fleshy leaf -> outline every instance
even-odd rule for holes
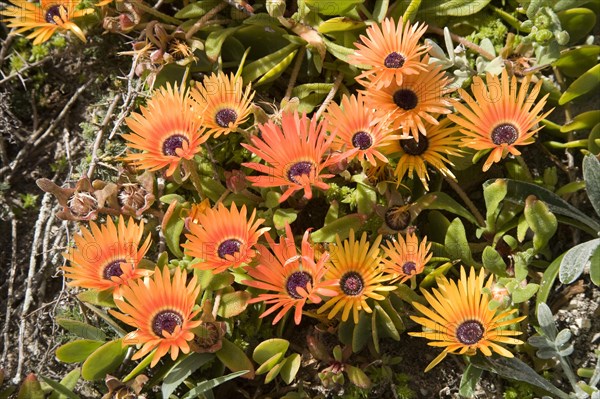
[[[118,339],[106,343],[92,353],[82,365],[82,377],[89,381],[99,380],[100,379],[105,378],[106,374],[110,373],[117,369],[122,363],[127,352],[127,347],[122,345],[122,339]]]

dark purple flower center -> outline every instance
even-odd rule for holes
[[[427,137],[419,133],[419,138],[418,143],[414,138],[404,139],[400,139],[400,144],[403,150],[406,154],[415,156],[423,154],[428,148],[428,142]]]
[[[387,226],[393,230],[401,230],[405,229],[409,225],[411,217],[409,211],[399,211],[400,206],[392,206],[385,212],[384,219]]]
[[[402,55],[396,52],[392,52],[385,58],[384,63],[385,67],[390,68],[400,68],[404,65],[405,61],[405,57]]]
[[[56,24],[54,17],[58,17],[60,20],[60,12],[61,8],[65,8],[61,5],[53,5],[46,10],[45,14],[45,18],[46,22],[54,24]],[[65,10],[64,9],[66,15],[66,8]]]
[[[160,337],[164,337],[162,331],[166,331],[171,334],[172,334],[177,326],[181,326],[183,323],[183,317],[178,313],[174,311],[170,310],[165,310],[158,313],[154,318],[152,322],[152,330],[156,336]]]
[[[362,277],[356,272],[353,271],[345,273],[339,280],[339,285],[343,293],[349,296],[356,296],[361,294],[364,289],[364,281]]]
[[[288,180],[299,185],[301,181],[296,178],[302,175],[310,176],[313,165],[311,162],[306,161],[302,161],[294,164],[290,167],[287,174]]]
[[[163,143],[163,154],[169,156],[176,156],[176,150],[182,148],[184,143],[189,144],[189,140],[184,136],[179,134],[175,134],[167,138]]]
[[[418,98],[415,92],[409,89],[398,89],[393,95],[393,100],[396,105],[400,108],[406,111],[414,109],[418,103]]]
[[[289,296],[295,299],[301,299],[302,297],[296,289],[300,287],[306,290],[307,284],[312,283],[312,279],[311,275],[306,272],[298,271],[291,274],[288,278],[286,282],[286,288]]]
[[[517,129],[513,125],[508,123],[504,123],[497,126],[492,130],[491,138],[493,143],[497,145],[506,144],[510,145],[514,143],[517,139],[519,135]]]
[[[224,241],[219,245],[218,250],[218,256],[222,259],[226,259],[226,255],[233,255],[239,251],[242,243],[238,240],[234,239],[229,239]]]
[[[122,263],[126,263],[126,259],[117,259],[106,266],[103,271],[103,278],[107,280],[111,280],[111,277],[119,277],[123,274],[123,270],[121,268],[120,264]]]
[[[368,133],[363,131],[359,131],[352,136],[352,144],[355,148],[359,148],[361,150],[366,150],[372,146],[373,142],[371,135]]]
[[[483,337],[484,332],[484,328],[480,322],[474,320],[470,320],[464,322],[457,327],[456,332],[456,337],[461,344],[469,345],[473,345],[480,341]]]
[[[228,128],[230,123],[234,123],[237,119],[237,114],[234,110],[227,108],[223,109],[222,109],[217,112],[215,118],[215,122],[220,126],[224,128]]]
[[[413,274],[416,270],[416,266],[415,262],[409,261],[407,262],[405,262],[402,266],[402,270],[405,275],[409,275]]]

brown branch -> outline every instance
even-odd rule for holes
[[[454,42],[459,43],[472,50],[478,53],[488,60],[492,61],[495,57],[489,53],[479,46],[470,41],[465,38],[450,32],[450,36]],[[433,33],[437,34],[443,37],[444,35],[444,30],[436,26],[429,25],[427,31]]]

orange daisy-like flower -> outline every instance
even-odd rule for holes
[[[85,35],[79,26],[72,21],[75,18],[83,16],[93,12],[94,10],[90,8],[76,10],[76,7],[80,4],[80,0],[41,0],[39,5],[25,0],[11,0],[12,4],[7,6],[5,10],[0,11],[0,15],[4,15],[13,18],[7,19],[3,19],[2,22],[8,22],[8,27],[13,28],[18,28],[12,33],[15,34],[30,30],[34,30],[26,37],[29,39],[34,39],[33,44],[36,45],[46,42],[57,31],[72,31],[81,41],[86,42]]]
[[[461,277],[458,283],[449,280],[442,276],[438,280],[438,289],[432,289],[433,295],[426,291],[422,292],[433,310],[416,302],[412,305],[426,317],[411,316],[411,319],[425,327],[425,332],[410,332],[409,335],[426,338],[431,341],[428,345],[444,348],[443,352],[434,359],[426,368],[425,373],[434,367],[450,353],[474,355],[478,349],[486,356],[491,356],[492,350],[502,356],[513,357],[511,352],[499,345],[499,343],[518,345],[524,342],[511,337],[522,333],[504,328],[516,324],[527,316],[508,318],[518,310],[497,311],[489,309],[490,295],[484,292],[484,269],[480,269],[479,276],[472,267],[468,278],[465,269],[461,266]],[[485,286],[488,290],[492,288],[493,276],[490,276]]]
[[[247,120],[250,114],[250,107],[254,94],[249,83],[243,90],[243,83],[241,78],[237,78],[231,73],[228,77],[224,72],[219,72],[204,79],[202,83],[198,83],[191,92],[191,96],[199,105],[201,112],[203,125],[208,129],[208,133],[217,137],[223,134],[226,135],[234,131]]]
[[[431,243],[427,244],[426,236],[420,243],[416,235],[408,233],[405,241],[401,234],[398,234],[397,241],[392,242],[384,249],[387,259],[382,259],[385,266],[385,271],[393,276],[393,281],[398,280],[399,283],[403,283],[407,280],[423,271],[425,265],[432,258],[432,253],[430,253]]]
[[[209,209],[197,215],[198,223],[191,223],[187,226],[192,234],[186,234],[188,241],[184,246],[186,254],[204,261],[193,266],[201,270],[212,270],[214,274],[220,273],[230,268],[235,268],[249,263],[255,255],[254,247],[260,236],[271,228],[258,228],[265,219],[255,219],[256,211],[254,210],[248,220],[245,204],[238,210],[234,202],[228,210],[221,202],[216,209]]]
[[[405,175],[412,179],[415,173],[421,181],[426,189],[428,189],[429,174],[427,170],[427,165],[432,166],[444,176],[455,177],[447,165],[453,165],[447,158],[448,155],[462,155],[458,147],[461,139],[456,135],[457,127],[447,127],[452,122],[445,117],[437,126],[425,121],[425,127],[428,134],[424,135],[419,133],[418,141],[413,138],[403,139],[394,141],[386,149],[390,155],[395,154],[399,155],[399,159],[395,171],[398,186]]]
[[[315,304],[322,302],[321,296],[333,296],[337,294],[333,289],[334,281],[324,281],[325,265],[330,257],[326,252],[315,262],[315,252],[312,246],[308,241],[309,231],[305,232],[302,242],[301,255],[298,255],[294,241],[293,234],[290,227],[286,224],[286,237],[281,237],[278,245],[269,235],[265,235],[273,254],[264,245],[256,245],[259,253],[257,266],[248,270],[248,274],[254,279],[242,282],[249,286],[275,292],[276,293],[264,293],[250,300],[249,303],[265,302],[265,304],[274,304],[260,316],[262,318],[279,310],[273,321],[275,325],[290,309],[294,308],[294,320],[297,325],[301,323],[302,309],[307,302]]]
[[[144,228],[143,222],[136,223],[130,218],[127,225],[121,215],[116,226],[112,219],[108,218],[105,224],[99,227],[94,222],[90,222],[91,231],[83,227],[80,234],[74,237],[76,248],[71,248],[63,254],[64,258],[70,262],[70,266],[62,266],[66,278],[73,279],[67,285],[100,290],[114,289],[117,294],[122,286],[132,280],[140,277],[150,275],[150,271],[137,268],[138,264],[143,258],[150,245],[150,236],[141,244]]]
[[[115,302],[121,313],[110,309],[111,314],[123,322],[136,328],[136,330],[125,335],[122,342],[127,345],[142,345],[141,349],[133,355],[132,360],[140,359],[156,348],[150,367],[154,367],[166,353],[170,352],[172,360],[176,360],[180,352],[189,354],[190,348],[188,342],[193,339],[194,335],[191,330],[201,324],[200,320],[192,321],[201,309],[193,310],[195,303],[200,291],[195,275],[186,287],[187,272],[176,267],[172,279],[168,267],[164,267],[162,271],[157,267],[152,278],[136,281],[122,288],[122,298],[115,298]]]
[[[538,95],[542,84],[540,79],[528,95],[528,91],[531,81],[531,75],[526,76],[519,87],[515,76],[509,78],[507,72],[503,70],[501,79],[487,72],[486,85],[480,77],[475,77],[471,89],[474,99],[462,89],[458,91],[467,104],[455,103],[454,105],[459,114],[448,117],[462,127],[461,132],[467,136],[462,140],[466,146],[479,151],[487,151],[492,150],[483,167],[483,171],[487,171],[493,163],[498,162],[508,154],[521,155],[516,146],[534,143],[533,135],[542,128],[536,127],[540,121],[550,114],[552,110],[540,115],[549,93],[536,103],[536,99]]]
[[[321,174],[323,169],[334,162],[331,158],[323,160],[325,154],[331,146],[334,136],[327,137],[326,131],[327,129],[326,122],[317,122],[316,118],[309,119],[304,113],[301,117],[296,113],[283,113],[280,126],[271,121],[259,126],[262,135],[250,138],[253,145],[241,144],[246,148],[266,161],[268,165],[253,162],[243,163],[243,166],[256,170],[265,174],[264,176],[250,176],[246,178],[257,187],[267,187],[288,186],[280,199],[280,203],[284,201],[297,190],[304,189],[304,196],[308,199],[312,198],[311,185],[325,190],[329,187],[321,178],[333,177],[331,174]]]
[[[389,145],[401,136],[390,134],[387,123],[375,114],[375,111],[366,105],[364,96],[344,96],[340,105],[333,103],[329,106],[327,116],[331,131],[335,138],[332,144],[332,150],[351,150],[343,154],[344,158],[350,160],[356,157],[360,160],[366,159],[372,165],[376,165],[376,158],[383,162],[388,162],[387,157],[380,152],[381,148]]]
[[[437,126],[436,114],[446,114],[450,112],[451,101],[444,96],[452,90],[448,86],[450,81],[440,66],[429,64],[426,71],[413,75],[406,76],[401,85],[393,82],[388,86],[378,90],[368,87],[364,92],[370,105],[384,114],[389,115],[394,129],[401,127],[403,135],[407,138],[411,135],[418,139],[418,134],[428,135],[424,121]]]
[[[371,67],[356,78],[361,84],[378,89],[387,86],[393,82],[398,86],[402,85],[404,76],[419,74],[427,69],[426,63],[421,61],[421,56],[427,52],[428,46],[419,45],[419,40],[426,30],[428,26],[408,23],[404,24],[401,17],[399,21],[397,27],[393,19],[387,18],[382,22],[382,26],[373,25],[366,30],[367,36],[361,35],[362,43],[354,43],[358,50],[349,58],[352,63],[367,65]],[[359,81],[366,78],[367,82]]]
[[[198,107],[187,95],[185,88],[172,87],[168,85],[156,91],[145,107],[141,108],[141,114],[134,113],[126,119],[126,123],[133,133],[123,135],[129,147],[143,151],[139,153],[129,153],[124,159],[133,162],[137,167],[153,171],[168,167],[166,175],[170,177],[183,159],[191,160],[195,154],[201,151],[201,144],[208,139],[208,135],[204,134],[201,121],[196,114]]]
[[[336,235],[337,246],[331,250],[331,264],[325,275],[326,280],[332,279],[339,282],[335,288],[337,295],[329,300],[318,309],[318,314],[330,309],[328,319],[332,318],[342,310],[341,321],[346,321],[352,309],[354,323],[358,323],[359,317],[359,311],[363,310],[371,314],[372,310],[367,303],[367,299],[382,300],[386,298],[378,292],[391,291],[397,288],[386,284],[390,280],[390,276],[383,273],[383,266],[381,260],[379,245],[382,237],[378,236],[371,247],[367,241],[367,236],[364,232],[359,242],[355,240],[354,230],[351,230],[349,240],[345,240],[343,245],[338,235]]]

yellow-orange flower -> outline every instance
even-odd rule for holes
[[[133,113],[125,120],[132,133],[123,135],[129,147],[143,151],[139,153],[130,153],[124,158],[141,168],[152,171],[167,168],[166,175],[170,177],[183,159],[191,160],[195,154],[201,151],[201,144],[208,139],[208,135],[204,133],[201,121],[197,115],[198,105],[187,96],[185,88],[167,86],[156,90],[145,107],[141,107],[141,114]]]
[[[197,216],[198,223],[191,223],[187,226],[192,234],[186,234],[188,242],[182,245],[185,249],[186,254],[201,259],[201,263],[194,263],[193,267],[203,270],[211,270],[215,275],[228,269],[247,265],[254,257],[256,252],[253,248],[261,235],[271,228],[258,228],[265,219],[255,219],[256,211],[254,209],[248,220],[245,204],[238,210],[234,202],[228,210],[221,202],[216,208],[206,210]]]
[[[402,179],[407,175],[412,179],[415,173],[421,181],[426,189],[428,189],[429,174],[427,170],[427,165],[431,166],[440,172],[443,175],[454,179],[454,175],[451,171],[448,166],[453,165],[446,156],[451,155],[461,155],[459,148],[460,139],[457,134],[457,127],[449,127],[451,121],[445,117],[438,125],[433,125],[426,121],[424,125],[428,134],[424,135],[419,133],[418,141],[413,138],[403,139],[393,141],[386,149],[391,158],[399,154],[398,162],[395,171],[397,186],[401,183]]]
[[[393,19],[387,18],[379,25],[371,25],[366,32],[367,36],[361,35],[362,43],[355,43],[357,50],[349,58],[351,63],[366,65],[372,67],[358,76],[357,80],[365,86],[371,86],[377,90],[389,85],[393,82],[397,85],[402,85],[404,76],[419,74],[427,69],[426,63],[421,61],[421,56],[427,52],[428,48],[418,42],[427,29],[426,25],[422,25],[406,23],[400,18],[397,27]]]
[[[200,291],[195,275],[186,287],[187,272],[176,267],[172,279],[168,268],[164,267],[162,271],[157,267],[152,278],[134,281],[128,286],[122,287],[122,297],[115,298],[115,302],[121,313],[110,309],[111,314],[125,323],[138,329],[127,334],[123,338],[123,343],[127,345],[142,345],[141,349],[133,355],[132,360],[140,359],[156,348],[150,367],[154,367],[166,353],[170,352],[172,360],[176,360],[180,352],[189,354],[190,348],[188,342],[193,339],[194,335],[191,330],[201,324],[199,320],[191,321],[201,309],[193,310],[194,306]]]
[[[412,136],[418,140],[418,134],[428,135],[424,121],[434,125],[438,124],[436,117],[440,114],[450,113],[451,101],[444,96],[451,91],[449,87],[450,80],[441,69],[440,65],[428,64],[427,70],[418,74],[405,76],[401,85],[394,82],[379,90],[369,87],[361,91],[366,94],[367,102],[373,107],[385,115],[389,115],[393,128],[401,128],[403,136],[407,137]]]
[[[479,77],[475,77],[471,88],[474,98],[461,89],[458,91],[467,104],[455,103],[454,105],[459,114],[449,115],[450,119],[462,127],[461,132],[466,136],[463,140],[464,145],[475,150],[491,152],[484,164],[483,171],[487,171],[493,163],[498,162],[510,153],[516,156],[521,154],[516,147],[522,145],[529,145],[535,141],[533,136],[541,127],[537,127],[539,122],[550,114],[552,110],[540,115],[545,105],[549,93],[536,103],[542,83],[541,79],[528,94],[531,81],[531,74],[525,77],[519,87],[515,76],[509,78],[507,72],[503,70],[501,79],[487,72],[486,83]]]
[[[376,116],[375,110],[366,105],[364,95],[344,96],[340,105],[333,103],[329,106],[326,116],[331,132],[335,137],[331,149],[343,151],[350,150],[342,155],[348,161],[354,158],[361,160],[367,160],[372,165],[376,165],[376,158],[383,162],[388,162],[387,157],[381,152],[382,148],[389,145],[401,136],[391,134],[388,123],[383,119]]]
[[[412,305],[426,317],[410,316],[413,320],[425,328],[424,332],[410,332],[409,335],[426,338],[431,341],[428,345],[444,348],[443,352],[434,359],[426,368],[425,372],[436,366],[449,353],[473,355],[479,350],[486,356],[491,356],[492,350],[502,356],[513,357],[512,353],[498,344],[522,344],[522,341],[511,337],[522,333],[505,328],[511,325],[516,324],[527,316],[511,317],[517,310],[498,311],[489,309],[490,295],[484,292],[484,269],[480,269],[479,276],[472,267],[467,278],[465,268],[461,267],[461,276],[459,282],[449,281],[444,275],[438,279],[438,289],[432,289],[433,294],[426,291],[422,292],[433,310],[416,302]],[[485,285],[485,289],[491,289],[494,276],[490,276]]]
[[[137,224],[131,217],[127,224],[121,215],[116,226],[110,217],[104,225],[98,226],[95,222],[90,222],[90,231],[82,226],[80,234],[74,236],[75,248],[71,248],[63,254],[64,258],[70,262],[70,266],[62,266],[65,277],[72,280],[67,285],[85,288],[102,290],[113,289],[117,294],[121,286],[134,279],[149,275],[152,272],[137,267],[150,246],[150,235],[141,243],[144,230],[144,222]]]
[[[92,13],[94,10],[90,8],[75,10],[81,2],[80,0],[41,0],[39,5],[25,0],[10,0],[11,4],[7,6],[5,10],[1,10],[0,14],[11,18],[2,20],[2,22],[8,22],[8,27],[13,28],[17,28],[12,34],[16,34],[31,30],[33,31],[26,37],[29,39],[34,39],[33,44],[36,45],[46,42],[57,31],[72,31],[81,41],[86,42],[85,35],[79,26],[73,22],[73,19]]]
[[[341,311],[341,320],[346,322],[351,310],[354,322],[358,324],[359,316],[359,311],[373,312],[366,299],[383,300],[384,296],[379,293],[396,289],[397,288],[386,283],[391,279],[388,275],[383,273],[383,266],[379,247],[382,237],[378,236],[371,247],[367,241],[367,236],[364,232],[359,242],[355,239],[354,231],[350,230],[350,238],[342,244],[339,235],[335,235],[337,246],[331,249],[331,263],[325,275],[326,280],[334,280],[339,283],[334,287],[337,295],[329,300],[318,309],[319,314],[329,309],[328,318],[332,318]]]
[[[301,253],[298,254],[295,244],[293,234],[290,227],[286,224],[286,236],[281,238],[277,244],[269,235],[265,235],[272,253],[263,245],[256,245],[259,255],[257,259],[257,266],[249,269],[247,274],[255,280],[247,280],[242,283],[246,285],[274,292],[275,293],[262,293],[248,302],[251,303],[263,302],[274,305],[261,314],[261,318],[269,315],[279,310],[273,321],[274,325],[289,311],[294,307],[294,318],[295,324],[300,324],[304,305],[308,303],[317,304],[322,301],[321,296],[334,296],[337,292],[333,290],[334,280],[324,281],[324,275],[326,271],[325,265],[329,259],[328,253],[322,254],[316,261],[313,246],[308,242],[309,230],[305,232],[302,242]]]
[[[391,242],[383,249],[387,258],[382,259],[385,267],[385,271],[393,277],[393,281],[397,280],[400,284],[422,272],[427,262],[431,259],[432,255],[429,251],[431,247],[431,243],[427,244],[427,238],[425,237],[420,244],[416,234],[406,234],[406,242],[400,233],[398,234],[397,241]]]
[[[309,119],[305,114],[300,117],[297,113],[283,113],[280,126],[271,121],[259,126],[262,136],[255,136],[251,138],[252,145],[241,144],[268,163],[265,165],[255,162],[242,163],[243,166],[262,172],[263,176],[250,176],[246,178],[256,187],[271,187],[286,186],[287,188],[279,200],[280,203],[284,201],[297,190],[304,189],[304,196],[308,199],[312,198],[312,186],[325,190],[329,187],[322,179],[334,176],[330,174],[321,174],[324,168],[334,162],[331,158],[325,159],[324,158],[335,136],[326,134],[327,126],[326,122],[317,122],[315,117]]]
[[[241,78],[236,78],[232,73],[228,76],[222,71],[217,74],[213,74],[205,78],[202,83],[198,83],[191,91],[191,97],[198,103],[203,125],[208,129],[208,133],[216,137],[223,134],[226,135],[234,131],[247,120],[250,114],[250,107],[254,94],[249,83],[243,90],[243,82]]]

